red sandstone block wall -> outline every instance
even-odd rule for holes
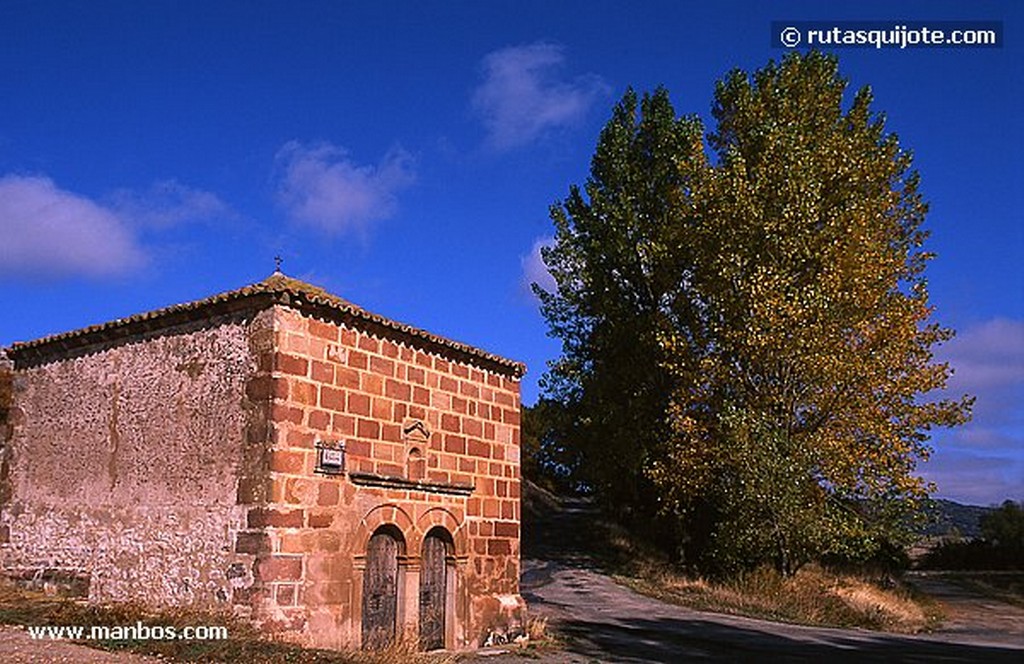
[[[519,380],[390,338],[312,318],[285,307],[276,307],[273,366],[263,388],[269,396],[273,443],[268,464],[271,478],[268,505],[249,510],[249,528],[267,530],[267,535],[251,534],[238,545],[264,552],[255,574],[279,628],[298,633],[339,634],[351,644],[359,626],[351,621],[360,592],[355,564],[369,534],[358,527],[380,505],[395,505],[409,523],[406,554],[415,556],[432,514],[448,513],[462,547],[459,617],[466,644],[481,638],[479,633],[499,610],[497,596],[518,594],[520,495],[519,458],[520,393]],[[357,486],[348,479],[314,474],[317,441],[345,441],[347,471],[475,487],[469,496]],[[403,424],[420,419],[431,433],[426,443],[412,443],[403,433]],[[412,446],[420,447],[420,461],[409,458]],[[340,645],[314,638],[319,645]]]

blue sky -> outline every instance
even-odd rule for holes
[[[930,204],[931,249],[940,255],[928,270],[937,319],[958,329],[959,337],[939,352],[959,369],[950,389],[978,394],[976,419],[961,431],[935,433],[936,456],[923,469],[945,497],[982,504],[1024,496],[1024,221],[1022,4],[1018,2],[600,2],[197,2],[60,2],[4,0],[0,10],[0,346],[197,298],[260,280],[273,271],[273,255],[282,255],[285,270],[377,312],[528,363],[523,400],[532,404],[546,364],[558,351],[525,284],[544,275],[536,250],[552,232],[546,210],[585,178],[598,133],[627,85],[644,91],[665,84],[680,113],[699,113],[708,121],[714,82],[732,68],[756,69],[784,52],[769,45],[772,20],[996,20],[1004,22],[1005,47],[994,49],[838,50],[842,70],[854,88],[870,83],[890,128],[914,152]]]

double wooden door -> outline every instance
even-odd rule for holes
[[[362,641],[364,649],[379,650],[393,643],[396,636],[398,597],[398,561],[400,541],[388,531],[374,533],[369,541],[363,582]],[[421,649],[428,650],[444,648],[447,614],[449,541],[442,533],[432,532],[424,539],[421,555],[419,603],[419,636]]]

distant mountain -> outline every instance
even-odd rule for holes
[[[981,517],[995,510],[995,508],[961,504],[950,500],[942,499],[935,499],[933,509],[929,511],[933,517],[924,532],[925,536],[941,536],[951,534],[955,532],[964,537],[975,538],[980,536],[980,524]]]

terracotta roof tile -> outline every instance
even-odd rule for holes
[[[15,342],[8,351],[12,359],[27,353],[37,355],[51,347],[65,349],[85,346],[113,335],[120,336],[130,334],[138,328],[157,328],[177,324],[181,319],[192,320],[202,318],[204,313],[213,315],[224,306],[230,309],[263,309],[276,303],[299,309],[312,309],[330,315],[386,330],[429,347],[435,347],[502,370],[518,378],[526,372],[526,365],[370,312],[315,285],[276,272],[262,281],[196,301],[176,305],[26,342]]]

